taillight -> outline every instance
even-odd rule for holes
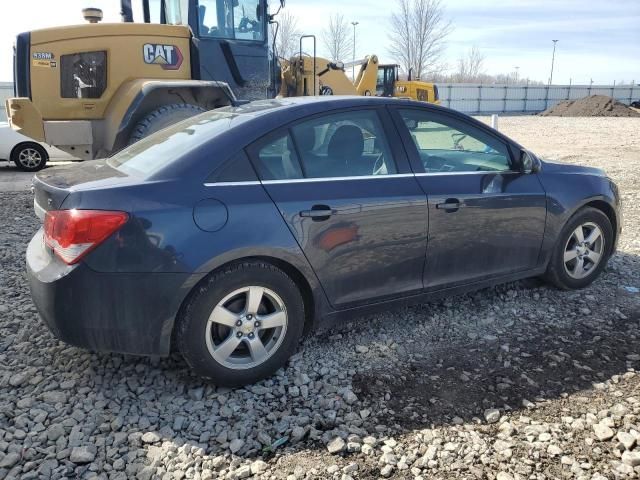
[[[117,230],[128,220],[128,213],[117,211],[87,210],[73,210],[54,210],[46,212],[44,223],[44,235],[45,241],[64,262],[70,265],[76,263],[89,252],[95,248]]]

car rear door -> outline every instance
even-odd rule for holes
[[[536,268],[544,233],[546,214],[546,195],[536,174],[523,173],[508,144],[488,128],[472,124],[463,117],[438,112],[425,108],[394,108],[392,114],[402,136],[418,181],[428,196],[429,220],[429,242],[426,259],[424,283],[427,290],[434,290],[503,276]]]
[[[423,287],[422,281],[427,229],[426,196],[411,172],[406,157],[385,109],[365,108],[326,113],[297,122],[262,139],[247,149],[265,188],[275,203],[317,275],[332,305],[344,307],[420,292]]]

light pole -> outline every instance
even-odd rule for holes
[[[353,55],[352,76],[355,81],[355,64],[356,44],[356,26],[360,23],[356,21],[350,22],[353,26]]]
[[[553,40],[552,39],[553,45],[553,49],[551,67],[551,71],[549,81],[549,85],[553,84],[552,83],[553,78],[554,62],[555,58],[556,44],[558,41],[557,39]]]
[[[518,83],[519,69],[521,67],[517,66],[514,66],[515,72],[515,81],[516,85]]]

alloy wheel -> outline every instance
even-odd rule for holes
[[[21,165],[26,168],[32,169],[38,167],[42,162],[42,156],[39,151],[33,148],[28,147],[21,150],[18,155],[18,160]]]
[[[591,221],[578,226],[570,235],[565,246],[563,262],[566,273],[572,278],[577,279],[585,278],[595,271],[602,259],[605,249],[605,241],[603,233],[600,227]]]
[[[246,369],[253,368],[263,363],[277,351],[285,336],[288,320],[285,304],[277,294],[268,288],[259,286],[248,286],[236,290],[224,297],[215,307],[209,317],[205,331],[207,348],[212,357],[220,364],[231,369]]]

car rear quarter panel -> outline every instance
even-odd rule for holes
[[[168,345],[174,320],[184,300],[195,285],[214,270],[232,261],[258,257],[283,262],[298,272],[308,283],[308,291],[312,292],[315,317],[319,319],[328,303],[314,273],[274,204],[258,181],[248,185],[217,185],[209,186],[197,181],[171,180],[73,192],[64,201],[63,208],[102,209],[130,211],[131,218],[125,226],[87,256],[84,262],[88,268],[100,273],[141,274],[153,276],[159,281],[176,278],[174,274],[185,274],[184,284],[175,289],[175,297],[167,308],[169,313],[162,327],[162,345]],[[208,199],[223,205],[227,217],[217,224],[217,231],[205,231],[194,222],[194,206]],[[106,281],[102,288],[108,288]]]

